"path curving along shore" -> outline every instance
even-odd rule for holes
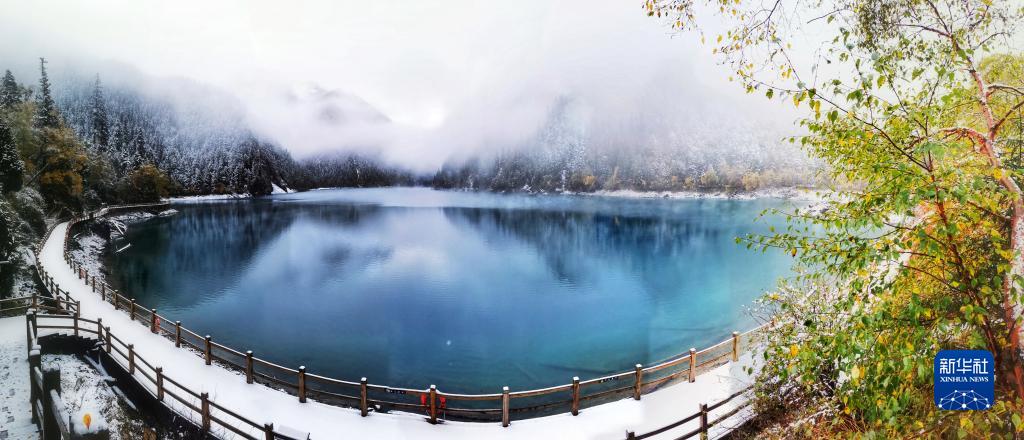
[[[135,355],[163,369],[163,374],[198,394],[204,392],[219,405],[253,421],[274,424],[275,428],[309,433],[312,439],[360,438],[474,439],[479,438],[497,438],[623,439],[627,431],[642,433],[658,429],[696,412],[700,404],[718,401],[748,386],[750,380],[743,367],[751,363],[750,354],[697,376],[695,382],[674,384],[644,396],[642,400],[625,399],[584,409],[576,417],[568,413],[517,421],[505,428],[499,423],[462,422],[448,421],[435,425],[425,423],[423,415],[403,412],[372,413],[363,418],[359,410],[326,405],[310,399],[301,404],[293,395],[259,384],[247,384],[244,376],[234,371],[204,363],[203,359],[185,350],[175,348],[173,341],[157,335],[101,299],[65,262],[63,254],[68,223],[62,223],[53,230],[39,254],[39,263],[55,284],[80,303],[81,318],[100,320],[120,339],[134,347]],[[710,431],[712,439],[739,423],[747,414],[743,410]],[[197,414],[182,404],[171,399],[163,401],[182,415],[199,423]],[[699,428],[699,419],[672,429],[673,437]],[[255,438],[263,438],[263,433],[247,425],[233,425]],[[731,402],[718,408],[721,414],[729,412],[739,402]],[[221,428],[213,432],[227,438],[236,437]],[[149,384],[139,369],[135,374],[140,383]]]

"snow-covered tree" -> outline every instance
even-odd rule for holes
[[[89,108],[91,127],[91,139],[93,147],[101,151],[105,151],[109,142],[110,134],[110,130],[106,107],[101,82],[97,74]]]
[[[45,65],[46,61],[45,58],[40,58],[40,89],[37,98],[37,104],[35,124],[36,128],[57,128],[60,124],[60,116],[55,103],[51,95],[50,84]]]
[[[0,117],[0,189],[4,192],[10,192],[19,190],[22,186],[23,182],[24,164],[19,155],[11,130],[4,120]]]
[[[0,86],[0,106],[7,110],[11,110],[17,105],[22,102],[22,96],[21,91],[13,75],[10,70],[6,70],[4,77]]]

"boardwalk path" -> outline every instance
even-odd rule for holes
[[[201,358],[185,350],[174,348],[173,342],[149,332],[146,327],[130,320],[127,314],[116,310],[88,288],[64,262],[62,254],[67,222],[56,227],[40,254],[40,262],[60,286],[81,302],[81,315],[88,319],[102,318],[104,324],[127,343],[133,344],[138,355],[157,366],[162,366],[166,375],[197,392],[208,391],[210,398],[252,420],[308,431],[315,440],[343,438],[450,439],[529,439],[548,438],[571,439],[623,439],[627,430],[646,432],[682,418],[697,411],[699,403],[716,401],[746,386],[749,379],[741,370],[747,356],[738,363],[730,363],[698,376],[695,383],[680,383],[644,396],[641,401],[626,399],[582,410],[577,417],[565,414],[513,422],[509,428],[502,428],[500,423],[447,422],[437,425],[427,424],[421,415],[403,413],[381,414],[373,413],[364,418],[355,410],[331,406],[312,401],[301,403],[294,396],[257,384],[250,385],[237,373],[215,366],[206,366]],[[678,434],[696,428],[695,422],[672,431]],[[17,332],[24,345],[24,322]],[[718,430],[732,425],[727,421]]]
[[[23,316],[0,319],[0,440],[26,440],[39,438],[36,428],[31,422],[29,379],[26,345],[26,324]]]

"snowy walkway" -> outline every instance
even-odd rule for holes
[[[39,438],[35,425],[31,421],[29,374],[26,345],[26,325],[24,316],[0,319],[0,440],[26,440]]]
[[[40,262],[60,286],[81,302],[81,315],[88,319],[101,318],[121,340],[134,345],[137,354],[157,366],[163,366],[165,374],[197,392],[208,391],[211,399],[254,421],[308,431],[315,440],[346,438],[487,439],[527,439],[548,438],[571,439],[624,439],[626,431],[648,432],[697,412],[700,402],[713,403],[745,387],[750,380],[741,368],[751,357],[746,356],[738,363],[730,363],[698,376],[695,383],[680,383],[644,396],[640,401],[627,399],[581,410],[578,416],[563,414],[514,422],[505,429],[498,423],[447,422],[437,425],[428,424],[422,415],[403,413],[382,414],[372,413],[367,417],[361,417],[358,410],[330,406],[312,401],[300,403],[296,397],[258,384],[249,385],[238,373],[214,366],[206,366],[201,358],[188,351],[175,348],[172,341],[150,333],[148,328],[130,320],[126,313],[116,310],[88,288],[63,261],[62,251],[67,223],[56,226],[40,255]],[[664,437],[674,437],[698,427],[696,421],[667,432]],[[717,431],[735,424],[729,420],[712,429],[712,438]],[[16,331],[24,345],[24,320]],[[710,416],[725,412],[733,407],[731,401]]]

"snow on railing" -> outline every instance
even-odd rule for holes
[[[40,330],[73,330],[76,336],[95,335],[98,344],[110,359],[125,371],[152,397],[180,415],[193,422],[207,432],[214,432],[214,423],[222,436],[229,432],[247,439],[273,439],[300,440],[275,430],[273,423],[259,424],[224,407],[212,400],[206,392],[198,393],[189,389],[172,378],[164,374],[162,368],[153,365],[134,351],[134,345],[126,343],[112,332],[109,326],[103,326],[102,319],[92,320],[64,314],[39,314],[31,309],[26,316],[27,335],[31,354],[33,349],[38,350],[38,339]],[[67,320],[74,320],[68,325]]]
[[[663,433],[692,421],[699,419],[699,427],[676,438],[676,440],[685,440],[700,435],[702,439],[706,439],[709,433],[710,428],[716,426],[750,405],[750,400],[748,399],[712,420],[708,419],[709,413],[723,406],[733,400],[751,391],[754,387],[747,387],[713,404],[709,405],[705,403],[701,403],[698,412],[662,427],[643,434],[637,434],[631,430],[626,433],[626,440],[640,440],[652,437]]]
[[[105,301],[124,311],[134,320],[148,326],[151,332],[171,339],[177,347],[185,347],[203,358],[207,365],[216,364],[245,373],[246,383],[259,383],[277,386],[294,395],[303,403],[311,396],[324,403],[357,408],[364,417],[373,411],[400,410],[425,414],[429,423],[437,423],[439,416],[478,421],[501,421],[503,427],[509,426],[513,415],[535,416],[567,412],[577,416],[583,403],[599,404],[617,397],[630,397],[637,400],[671,382],[685,378],[691,383],[700,374],[725,363],[738,361],[739,355],[751,347],[753,338],[769,324],[764,324],[746,332],[733,332],[731,337],[700,351],[692,348],[687,352],[647,366],[636,364],[632,370],[585,380],[574,377],[570,383],[541,389],[513,391],[504,386],[499,394],[464,394],[443,392],[433,385],[425,389],[414,389],[372,384],[364,377],[357,381],[348,381],[308,373],[304,367],[293,369],[255,357],[252,351],[243,352],[215,342],[210,335],[201,335],[168,318],[142,306],[101,281],[73,258],[68,248],[72,228],[78,224],[117,211],[152,208],[165,204],[109,207],[69,221],[63,245],[65,260],[80,279]],[[448,406],[452,401],[463,402],[460,407]],[[523,402],[514,406],[513,401]]]
[[[67,409],[62,398],[61,379],[61,371],[57,368],[44,368],[41,363],[41,348],[33,337],[34,329],[29,325],[29,350],[28,357],[30,380],[30,403],[33,419],[38,425],[40,429],[40,439],[109,439],[110,435],[109,430],[101,420],[93,421],[90,414],[86,414],[87,419],[81,424],[76,423]]]

